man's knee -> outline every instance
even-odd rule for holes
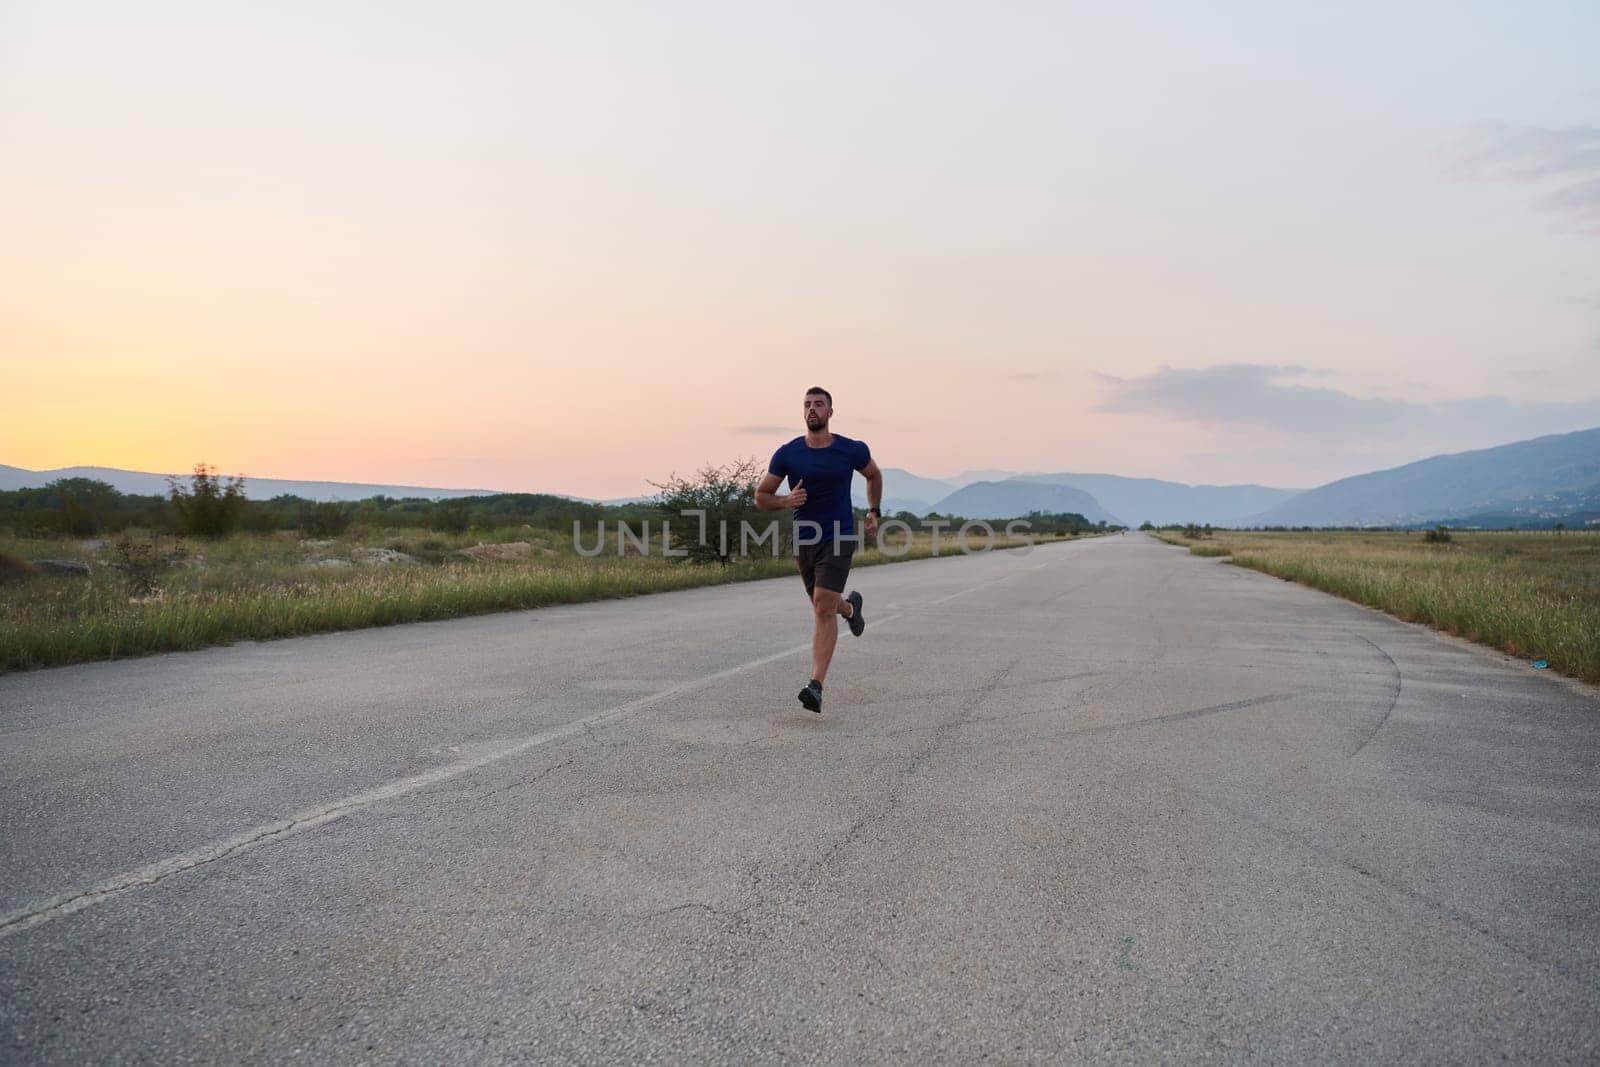
[[[820,618],[838,614],[838,609],[842,599],[841,595],[837,592],[821,588],[816,588],[812,600],[815,614]]]

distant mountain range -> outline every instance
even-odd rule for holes
[[[1104,474],[971,471],[942,480],[895,468],[885,469],[885,511],[936,512],[970,518],[1011,518],[1033,511],[1079,513],[1091,520],[1132,526],[1148,520],[1159,525],[1191,522],[1221,526],[1414,526],[1442,523],[1461,526],[1600,525],[1600,428],[1421,460],[1392,469],[1347,478],[1305,491],[1253,485],[1210,486]],[[246,491],[253,500],[288,494],[315,500],[360,500],[376,495],[438,499],[492,494],[498,491],[247,478]],[[76,467],[38,472],[0,465],[0,490],[43,486],[59,478],[84,477],[108,482],[123,493],[165,495],[167,475],[99,467]],[[858,478],[853,487],[854,503],[865,507],[865,487]]]
[[[1548,436],[1491,448],[1433,457],[1392,469],[1347,478],[1301,493],[1250,518],[1250,525],[1331,526],[1413,525],[1454,520],[1462,526],[1495,514],[1506,518],[1499,525],[1568,518],[1586,522],[1589,512],[1600,513],[1600,428]]]
[[[255,500],[266,500],[279,495],[291,495],[317,501],[355,501],[377,496],[441,499],[494,494],[495,490],[469,489],[444,489],[410,486],[253,478],[245,480],[246,497]],[[55,480],[69,478],[88,478],[109,483],[119,492],[132,495],[167,495],[169,475],[90,466],[71,467],[44,471],[32,471],[0,464],[0,491],[42,487]]]
[[[1125,524],[1136,525],[1146,520],[1158,524],[1194,522],[1225,525],[1294,497],[1300,491],[1251,484],[1227,486],[1193,485],[1160,480],[1085,473],[1062,473],[1039,475],[1020,475],[1018,480],[1072,486],[1090,493],[1104,506],[1121,517]]]
[[[1069,499],[1058,491],[1064,487],[1086,494],[1084,516],[1122,524],[1194,522],[1225,526],[1415,526],[1442,523],[1461,526],[1600,525],[1600,428],[1421,460],[1397,468],[1356,476],[1304,491],[1252,485],[1208,486],[1090,473],[981,472],[989,478],[931,479],[899,470],[885,470],[885,509],[982,517],[1080,509],[1061,506]],[[857,504],[865,506],[864,488],[858,483],[853,491]]]
[[[1103,521],[1109,524],[1121,524],[1121,520],[1104,509],[1096,498],[1084,490],[1064,485],[1044,484],[1013,479],[1002,481],[981,481],[970,484],[942,499],[934,510],[942,514],[958,515],[968,519],[1008,519],[1036,511],[1051,513],[1078,513],[1093,523]]]
[[[1032,511],[1078,511],[1093,521],[1135,525],[1147,520],[1159,525],[1189,521],[1219,525],[1233,524],[1295,496],[1300,491],[1252,485],[1226,486],[1194,486],[1176,482],[1093,473],[1023,473],[1003,471],[970,472],[951,479],[925,478],[900,469],[886,469],[884,509],[889,512],[957,514],[972,518],[1007,517]],[[1061,506],[1067,499],[1054,491],[1063,487],[1083,493],[1088,499],[1078,501],[1089,510]],[[852,487],[856,505],[865,507],[865,488],[859,481]],[[966,489],[977,484],[1009,487],[1004,490],[985,489],[981,494],[968,494]],[[993,509],[1005,505],[1023,508],[1002,514]]]

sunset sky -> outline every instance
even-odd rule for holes
[[[0,463],[36,469],[82,464],[177,472],[201,460],[247,475],[623,496],[708,462],[760,455],[799,431],[802,392],[817,383],[835,393],[835,430],[867,440],[881,464],[936,477],[972,468],[1099,471],[1201,482],[1305,486],[1430,455],[1600,424],[1600,3],[740,4],[77,3],[6,0],[0,13]]]

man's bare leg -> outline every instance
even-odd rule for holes
[[[838,639],[838,620],[841,615],[848,618],[852,610],[850,603],[839,593],[819,587],[815,589],[813,596],[815,627],[813,642],[813,657],[812,678],[821,683],[825,682],[825,677]]]

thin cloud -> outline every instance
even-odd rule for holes
[[[1454,181],[1488,183],[1543,183],[1552,187],[1533,198],[1535,208],[1555,218],[1562,229],[1600,237],[1600,127],[1545,128],[1484,121],[1467,127],[1439,151],[1439,164],[1444,175]]]
[[[1403,425],[1423,409],[1402,401],[1362,399],[1324,386],[1304,385],[1295,380],[1312,375],[1308,368],[1290,365],[1224,364],[1201,368],[1162,367],[1150,375],[1134,378],[1101,377],[1110,388],[1099,409],[1109,412],[1161,414],[1193,422],[1269,427],[1301,433],[1377,430]]]
[[[1499,395],[1430,403],[1388,398],[1359,397],[1333,388],[1301,384],[1314,370],[1292,365],[1224,364],[1200,368],[1161,367],[1150,375],[1130,378],[1099,376],[1107,392],[1098,409],[1106,412],[1152,414],[1215,427],[1272,431],[1286,439],[1348,440],[1379,434],[1420,437],[1437,441],[1442,448],[1466,441],[1510,440],[1586,428],[1600,424],[1600,399],[1519,404]]]
[[[795,433],[795,427],[760,424],[737,426],[733,428],[735,433],[750,435],[766,436],[783,435],[791,435]]]

